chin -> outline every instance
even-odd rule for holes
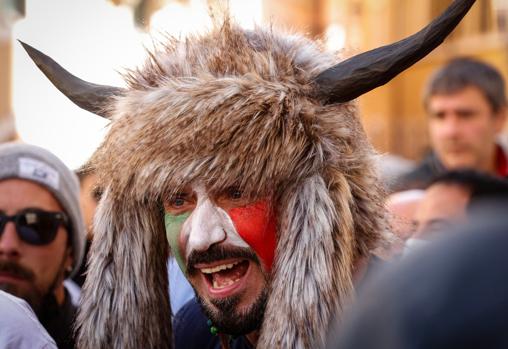
[[[264,288],[254,299],[246,300],[242,299],[242,295],[237,295],[223,298],[205,299],[201,298],[198,293],[198,300],[205,314],[212,322],[213,326],[217,327],[220,333],[232,335],[245,335],[260,329],[263,319],[268,296],[267,288]]]
[[[235,335],[247,334],[260,328],[262,323],[268,297],[269,275],[265,271],[256,255],[251,250],[230,248],[217,248],[189,257],[187,275],[196,292],[197,297],[206,315],[220,333]]]

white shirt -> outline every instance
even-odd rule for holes
[[[29,305],[23,300],[0,290],[0,349],[52,349],[57,347],[54,341],[40,323]]]

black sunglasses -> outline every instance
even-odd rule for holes
[[[20,211],[11,217],[0,211],[0,238],[3,233],[6,223],[10,221],[15,223],[17,233],[20,239],[25,242],[32,245],[45,245],[51,243],[55,238],[60,224],[67,226],[68,222],[67,216],[62,212],[50,212],[39,209],[31,208]]]

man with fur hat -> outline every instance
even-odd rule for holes
[[[78,321],[80,348],[167,348],[173,345],[167,288],[166,261],[169,250],[175,256],[196,291],[199,300],[226,347],[229,335],[246,335],[246,341],[259,348],[310,348],[322,346],[330,320],[339,315],[352,296],[354,278],[380,241],[384,227],[381,191],[378,186],[373,160],[374,153],[365,136],[352,99],[388,81],[423,57],[442,41],[472,6],[474,0],[455,0],[448,10],[420,32],[402,41],[339,62],[315,42],[296,35],[281,34],[272,29],[241,30],[227,19],[207,34],[182,40],[170,40],[154,50],[144,66],[126,74],[128,89],[93,84],[76,78],[47,56],[24,43],[29,55],[55,85],[80,107],[112,119],[108,134],[90,163],[97,172],[104,192],[95,217],[95,238]]]
[[[76,310],[63,283],[64,279],[72,274],[79,266],[83,254],[85,234],[79,203],[79,186],[77,178],[56,156],[44,149],[32,145],[13,143],[0,145],[0,289],[24,299],[31,305],[39,320],[60,348],[74,348],[73,324]]]

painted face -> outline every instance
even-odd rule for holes
[[[273,262],[276,244],[276,221],[266,200],[244,205],[237,197],[238,202],[235,204],[235,198],[226,199],[225,209],[213,203],[202,188],[197,188],[195,199],[190,198],[188,194],[178,196],[171,202],[165,203],[165,224],[168,241],[182,271],[186,272],[186,260],[193,251],[203,251],[212,245],[220,242],[229,245],[244,248],[252,248],[262,262],[265,269],[270,272]]]
[[[276,242],[276,220],[268,202],[263,200],[252,203],[245,202],[238,190],[228,190],[225,194],[212,198],[207,193],[203,186],[195,186],[164,202],[165,212],[165,222],[167,237],[177,261],[193,286],[207,314],[222,331],[232,334],[252,332],[261,322],[267,295],[267,284],[274,257]]]

